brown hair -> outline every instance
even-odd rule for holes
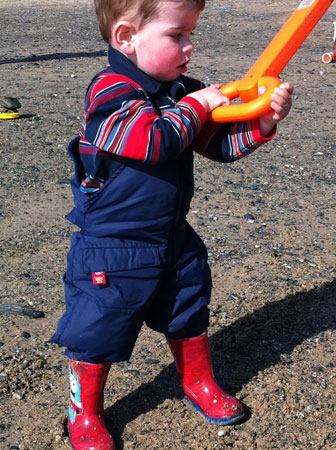
[[[133,9],[140,18],[140,24],[143,25],[150,19],[154,17],[159,3],[165,0],[94,0],[97,18],[100,31],[104,40],[109,43],[111,38],[110,33],[110,28],[111,24],[120,18],[124,14]],[[206,0],[193,0],[197,9],[202,10],[204,9]]]

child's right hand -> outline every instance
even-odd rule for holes
[[[207,114],[209,113],[219,106],[229,106],[230,102],[229,98],[224,95],[218,90],[223,86],[219,84],[215,84],[208,87],[192,93],[187,95],[192,97],[198,101],[204,108]]]

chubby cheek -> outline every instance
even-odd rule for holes
[[[160,47],[156,48],[153,48],[153,42],[144,42],[139,49],[138,56],[138,67],[145,72],[151,76],[158,78],[160,78],[165,82],[165,75],[169,78],[172,72],[175,72],[176,67],[180,64],[179,56],[176,51],[172,51],[171,49],[164,49]]]

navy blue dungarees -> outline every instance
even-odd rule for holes
[[[186,220],[193,193],[193,151],[187,148],[177,159],[154,165],[149,165],[130,159],[115,161],[113,170],[104,186],[91,197],[80,192],[80,184],[84,175],[76,138],[69,144],[69,152],[75,164],[75,172],[72,182],[75,207],[67,218],[81,229],[72,235],[67,264],[67,271],[64,277],[66,310],[51,341],[66,347],[66,354],[72,359],[94,363],[126,361],[130,358],[137,337],[144,322],[151,328],[172,338],[184,338],[198,336],[207,329],[209,321],[208,307],[211,291],[211,276],[204,244]],[[180,84],[175,86],[168,96],[182,97],[193,89]],[[95,285],[91,275],[96,272],[105,272],[105,284]],[[136,81],[148,91],[148,80],[142,80],[138,72]],[[160,102],[166,97],[162,93]]]

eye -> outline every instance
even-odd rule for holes
[[[74,393],[76,393],[78,388],[77,383],[77,381],[75,377],[71,374],[70,377],[70,383],[71,391]]]

